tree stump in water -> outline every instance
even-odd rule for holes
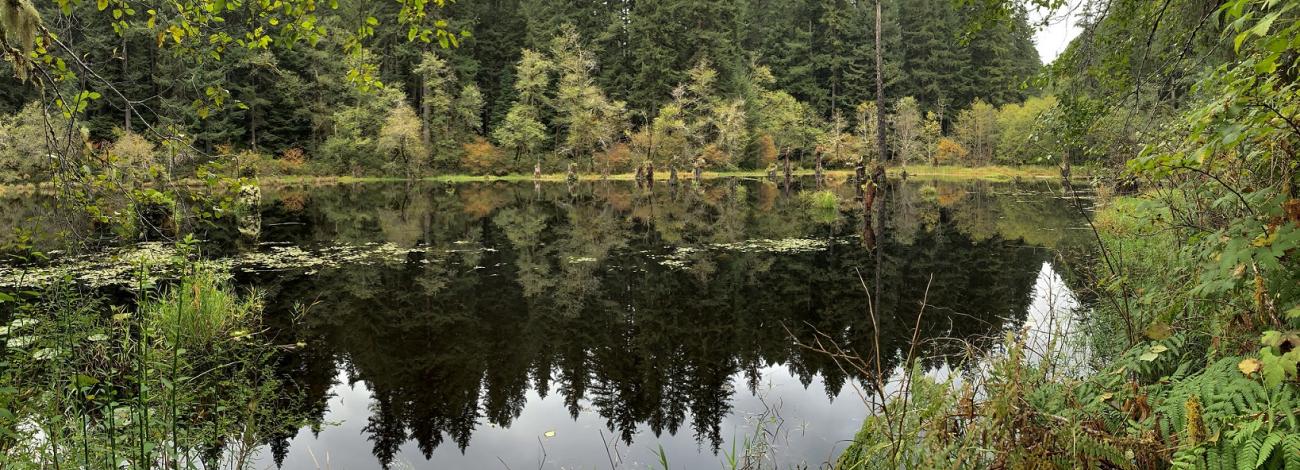
[[[653,185],[654,179],[654,164],[651,162],[647,163],[646,174],[646,180],[648,184]]]
[[[824,176],[823,171],[824,171],[822,155],[818,153],[815,164],[815,180],[818,186],[821,186],[824,181]]]
[[[572,185],[578,181],[578,176],[576,172],[576,165],[573,163],[569,163],[567,169],[566,181]]]
[[[245,185],[240,187],[237,198],[237,203],[239,210],[239,214],[237,218],[238,232],[249,240],[256,240],[260,237],[261,225],[260,204],[262,200],[262,191],[258,185]]]
[[[675,187],[678,182],[678,175],[677,170],[675,166],[670,166],[669,182],[670,186]]]
[[[535,180],[540,180],[542,175],[540,164],[540,162],[539,162],[535,164],[533,176]]]
[[[791,166],[790,157],[787,152],[785,156],[784,173],[784,179],[788,187],[792,178],[792,170]]]

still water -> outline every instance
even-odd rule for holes
[[[972,351],[995,346],[1006,333],[1052,319],[1074,304],[1064,258],[1087,250],[1082,216],[1058,184],[931,181],[891,181],[871,226],[874,248],[864,243],[864,218],[851,186],[833,183],[819,191],[810,180],[791,189],[762,180],[715,180],[696,186],[641,188],[630,182],[409,184],[389,183],[267,189],[258,212],[243,228],[210,228],[206,251],[230,261],[239,284],[264,296],[268,334],[306,346],[284,351],[276,364],[296,398],[281,404],[309,417],[310,426],[267,441],[258,466],[292,469],[443,468],[641,468],[658,466],[662,455],[673,468],[717,468],[739,448],[759,435],[776,467],[823,466],[844,449],[868,411],[859,395],[868,378],[798,344],[824,333],[846,350],[870,356],[875,344],[867,291],[877,296],[882,371],[899,371],[925,298],[917,351],[925,367],[944,375]]]

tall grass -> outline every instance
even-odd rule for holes
[[[840,218],[839,205],[839,198],[834,192],[827,190],[802,193],[800,195],[807,204],[814,220],[824,223],[830,223],[835,221]]]
[[[169,346],[185,348],[205,347],[232,336],[238,337],[252,333],[245,328],[254,322],[253,315],[260,310],[260,299],[254,290],[241,298],[235,293],[229,282],[231,276],[217,270],[213,266],[199,263],[192,266],[192,272],[181,280],[179,284],[163,290],[161,294],[149,299],[140,305],[139,312],[153,331],[163,333],[162,340],[169,342]]]

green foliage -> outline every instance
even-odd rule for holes
[[[56,131],[53,135],[46,132],[46,125],[42,107],[39,103],[30,103],[23,107],[22,111],[13,116],[0,116],[0,182],[11,183],[44,181],[51,176],[55,163],[47,158],[51,153],[47,144],[47,135],[54,139],[56,149],[68,140]],[[66,121],[60,116],[51,116],[50,126],[57,130],[66,127]]]
[[[519,104],[511,109],[504,122],[493,133],[493,137],[504,147],[514,149],[516,158],[520,155],[532,155],[542,144],[546,136],[546,130],[543,124],[534,117],[537,113],[535,109],[528,105]]]
[[[896,156],[904,166],[913,159],[923,158],[926,146],[925,125],[917,100],[909,96],[899,100],[890,119],[893,125]]]
[[[205,1],[166,8],[130,0],[106,2],[66,1],[35,5],[35,15],[6,15],[69,41],[33,44],[35,63],[19,53],[3,66],[12,76],[39,66],[40,85],[4,87],[0,101],[9,105],[48,96],[52,112],[77,117],[72,136],[85,126],[91,142],[111,140],[123,130],[159,143],[188,142],[178,165],[167,165],[171,177],[188,177],[194,163],[245,150],[274,155],[301,148],[322,173],[409,174],[410,167],[391,164],[373,148],[377,134],[357,131],[357,119],[342,115],[400,90],[421,121],[421,141],[431,156],[421,171],[447,171],[457,167],[463,144],[483,136],[521,156],[551,151],[582,161],[653,127],[659,108],[680,104],[688,142],[675,157],[681,166],[732,169],[751,158],[756,136],[767,134],[798,159],[815,150],[822,121],[874,96],[872,59],[871,10],[849,2],[814,0],[794,2],[660,2],[645,5],[625,0],[604,4],[552,4],[531,0],[496,3],[407,0],[369,4],[292,0],[271,6]],[[994,103],[1019,101],[1027,92],[1018,86],[1037,63],[1024,34],[1028,24],[1019,15],[970,34],[960,25],[992,7],[930,0],[921,5],[893,0],[884,2],[887,96],[915,96],[922,115],[961,107],[979,95]],[[802,124],[789,137],[772,134],[772,116],[761,117],[766,102],[779,104],[781,115],[799,103]],[[8,180],[26,177],[12,169],[0,169]],[[25,12],[36,2],[15,2]]]
[[[183,348],[195,350],[212,347],[216,342],[251,334],[246,328],[253,320],[252,316],[260,310],[259,300],[254,293],[243,300],[233,293],[228,274],[219,272],[215,266],[196,264],[191,267],[192,272],[183,278],[177,285],[163,289],[159,295],[140,304],[137,311],[145,323],[171,348]]]
[[[829,223],[835,221],[840,217],[839,206],[839,198],[833,191],[820,191],[800,194],[809,206],[810,211],[813,215],[813,219],[822,223]]]
[[[385,158],[385,168],[387,173],[402,173],[408,175],[420,175],[429,164],[429,150],[420,139],[420,122],[414,110],[404,103],[399,102],[388,114],[380,130],[375,149]]]
[[[379,152],[377,141],[386,119],[402,99],[402,94],[394,91],[387,91],[370,99],[361,100],[359,104],[336,111],[332,117],[333,133],[324,142],[318,151],[317,161],[332,171],[337,172],[357,174],[376,172],[386,164],[392,155]]]
[[[970,151],[968,160],[962,163],[970,165],[982,165],[992,163],[998,139],[998,113],[996,107],[981,100],[977,99],[969,109],[962,110],[958,115],[955,123],[953,133],[961,144]]]
[[[546,102],[545,92],[550,87],[550,71],[554,65],[544,55],[530,50],[524,50],[521,58],[516,67],[516,79],[514,86],[519,98],[511,107],[503,123],[493,131],[493,137],[500,145],[513,150],[517,159],[521,155],[530,156],[543,145],[547,130],[541,119],[541,108]]]
[[[558,75],[554,103],[556,114],[554,123],[565,135],[557,150],[572,157],[586,159],[589,155],[594,169],[594,152],[606,150],[624,135],[626,106],[621,102],[611,102],[605,97],[604,93],[595,83],[592,73],[597,65],[590,52],[586,49],[576,31],[567,28],[552,41],[550,52]]]
[[[1056,109],[1057,101],[1052,95],[1044,97],[1032,97],[1020,104],[1008,103],[999,108],[997,118],[997,128],[999,132],[995,153],[995,160],[1002,164],[1023,164],[1056,162],[1053,153],[1059,152],[1059,148],[1054,138],[1043,124],[1044,118]]]

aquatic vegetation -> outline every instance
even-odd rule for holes
[[[137,311],[153,330],[163,333],[162,339],[172,348],[208,348],[217,340],[251,334],[246,330],[238,330],[248,325],[250,317],[258,311],[260,300],[256,291],[251,291],[242,298],[236,295],[229,281],[229,274],[219,271],[216,265],[199,263],[186,267],[190,272],[175,285],[164,288],[161,294],[139,304]]]
[[[690,259],[697,254],[708,251],[729,251],[751,253],[761,253],[790,254],[823,251],[829,247],[831,243],[851,243],[845,239],[814,239],[788,238],[786,239],[755,239],[729,243],[715,243],[698,246],[682,246],[674,248],[672,252],[664,255],[651,255],[650,258],[657,260],[661,265],[674,269],[683,269],[691,265]]]
[[[173,263],[166,262],[182,253],[175,246],[159,242],[149,242],[113,250],[109,250],[107,254],[75,256],[64,258],[49,266],[0,266],[0,286],[42,285],[69,280],[89,287],[128,286],[137,281],[140,265],[153,266],[149,276],[176,276]],[[205,269],[235,271],[314,270],[356,264],[389,264],[406,262],[413,253],[429,258],[451,253],[470,253],[494,250],[489,248],[437,249],[421,248],[402,248],[390,243],[367,243],[358,245],[336,245],[310,250],[295,246],[266,245],[262,250],[241,253],[233,257],[204,261]]]
[[[834,192],[826,190],[801,193],[800,196],[808,205],[814,220],[823,223],[831,223],[840,218],[839,207],[839,198]]]

